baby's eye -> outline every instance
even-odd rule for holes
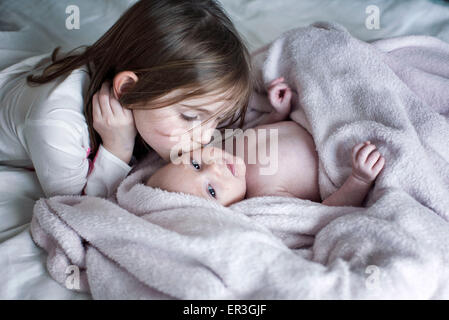
[[[199,116],[197,115],[190,115],[181,113],[181,116],[183,120],[190,121],[199,120]]]
[[[196,160],[192,159],[191,162],[191,163],[196,170],[199,170],[200,168],[200,166]]]
[[[216,198],[216,193],[213,187],[209,185],[208,184],[208,188],[207,186],[209,194],[213,197]]]

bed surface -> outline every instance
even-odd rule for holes
[[[354,36],[367,41],[387,37],[417,34],[434,36],[449,42],[449,2],[416,0],[406,1],[381,0],[368,2],[364,1],[296,0],[269,1],[263,0],[222,0],[221,2],[252,51],[270,42],[284,31],[320,20],[337,22],[345,26]],[[134,2],[129,0],[103,0],[91,1],[85,0],[67,1],[41,0],[37,1],[11,0],[2,0],[0,4],[0,57],[1,65],[12,63],[28,56],[48,52],[58,45],[68,49],[93,42],[112,25],[126,8]],[[89,295],[72,292],[62,287],[51,279],[45,268],[46,253],[35,245],[30,236],[29,228],[34,202],[43,195],[34,172],[0,165],[0,271],[0,299],[90,299]],[[66,17],[65,8],[71,4],[76,4],[80,8],[81,30],[68,30],[64,27]],[[378,6],[380,10],[380,30],[370,30],[365,27],[366,14],[365,9],[368,4]],[[6,56],[15,58],[2,59],[2,52],[9,52]]]

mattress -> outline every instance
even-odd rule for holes
[[[293,0],[268,1],[264,0],[222,0],[221,3],[241,34],[251,51],[268,43],[287,30],[306,25],[316,21],[333,21],[343,25],[355,36],[366,41],[389,37],[417,34],[434,36],[449,42],[449,2],[417,0],[404,1],[386,0],[369,1]],[[81,45],[92,43],[102,35],[134,1],[128,0],[35,0],[31,1],[19,0],[1,0],[0,5],[0,68],[30,56],[48,52],[58,45],[67,50]],[[0,166],[0,271],[0,299],[90,299],[89,295],[69,290],[55,282],[46,271],[46,253],[35,245],[30,236],[29,228],[34,202],[43,195],[36,176],[32,171],[4,166]],[[80,8],[80,30],[65,28],[66,7],[75,4]],[[378,10],[380,23],[373,28],[372,21],[373,7],[367,6],[375,6],[374,11]]]

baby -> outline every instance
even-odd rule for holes
[[[317,202],[321,201],[318,182],[318,158],[312,136],[302,127],[293,121],[280,121],[287,117],[290,111],[292,92],[290,88],[283,82],[283,78],[278,78],[272,82],[267,89],[269,100],[275,109],[263,119],[262,124],[253,129],[258,139],[245,139],[243,134],[234,138],[232,154],[217,147],[206,147],[199,151],[183,154],[176,164],[171,162],[158,170],[148,179],[146,185],[169,191],[191,194],[218,202],[227,206],[244,199],[259,196],[275,196],[296,197]],[[352,147],[352,172],[341,187],[321,203],[332,206],[361,206],[375,179],[384,166],[385,160],[373,144],[369,140]],[[249,152],[253,152],[262,147],[270,151],[270,136],[264,135],[265,139],[258,138],[263,129],[267,131],[276,129],[278,133],[277,144],[278,168],[274,174],[264,175],[260,174],[261,163],[249,161]],[[237,153],[236,146],[240,143],[244,146],[243,155]]]

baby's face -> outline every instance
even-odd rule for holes
[[[191,194],[218,202],[223,205],[226,206],[244,199],[246,192],[246,166],[242,159],[234,156],[226,152],[219,148],[211,147],[207,147],[182,155],[175,163],[171,162],[158,170],[147,181],[146,185],[173,192],[179,192]]]

